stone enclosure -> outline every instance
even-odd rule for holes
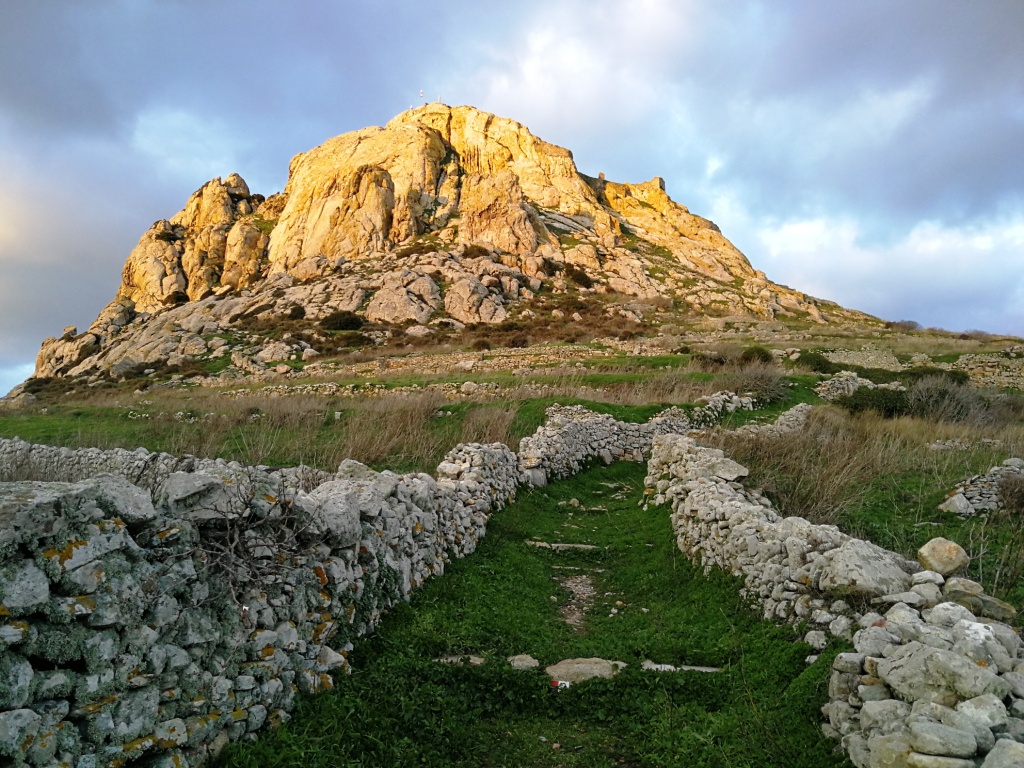
[[[950,578],[826,526],[777,515],[767,500],[737,483],[746,470],[683,434],[716,423],[724,412],[753,407],[751,400],[720,392],[695,409],[669,409],[645,424],[629,424],[577,407],[551,407],[546,424],[522,441],[518,455],[502,444],[456,446],[432,475],[381,473],[347,460],[332,474],[301,468],[280,470],[136,451],[71,450],[0,440],[0,472],[13,482],[0,483],[0,749],[16,766],[199,765],[230,741],[287,719],[297,694],[332,687],[332,674],[345,669],[347,649],[377,624],[384,612],[451,561],[474,551],[490,517],[524,487],[571,475],[591,461],[649,460],[650,499],[670,503],[679,546],[694,561],[743,575],[747,596],[772,620],[808,622],[807,643],[823,649],[832,638],[852,638],[856,653],[839,655],[833,668],[825,732],[841,740],[857,766],[1019,766],[1024,734],[1024,667],[1019,636],[1006,624],[1012,610],[963,579]],[[801,428],[809,406],[799,406],[772,425],[757,427],[770,435]]]

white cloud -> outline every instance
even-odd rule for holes
[[[857,222],[851,218],[821,216],[777,222],[753,222],[758,264],[773,279],[821,297],[892,320],[908,318],[930,325],[955,330],[976,328],[1024,336],[1024,216],[1018,216],[959,227],[928,221],[920,223],[894,241],[878,244],[865,239]]]
[[[574,134],[587,133],[590,127],[642,123],[671,96],[666,86],[674,60],[692,41],[696,33],[690,3],[665,0],[636,0],[632,2],[576,1],[544,6],[527,19],[502,49],[493,48],[490,40],[474,50],[472,70],[457,70],[443,87],[443,92],[497,113],[528,122],[542,123],[547,131],[571,128]]]

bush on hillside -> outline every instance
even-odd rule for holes
[[[798,362],[801,366],[809,369],[814,372],[825,374],[834,374],[845,368],[829,360],[821,353],[816,351],[806,351],[801,353]]]
[[[885,389],[870,389],[862,387],[851,394],[840,398],[835,402],[854,414],[870,411],[875,412],[887,418],[907,415],[911,412],[907,392]]]
[[[909,411],[912,415],[944,422],[969,422],[977,424],[987,423],[991,417],[991,409],[988,401],[977,389],[944,376],[926,376],[917,380],[908,390],[906,394]]]
[[[360,329],[364,326],[365,320],[361,317],[350,311],[335,311],[324,317],[319,323],[320,327],[325,330],[334,331],[355,331]]]
[[[772,365],[775,361],[774,356],[768,348],[758,345],[753,345],[745,348],[741,353],[738,360],[743,364],[750,364],[759,363],[767,365]]]

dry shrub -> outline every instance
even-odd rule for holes
[[[728,454],[754,471],[754,480],[769,495],[784,514],[802,517],[816,523],[837,524],[847,512],[863,498],[867,482],[882,462],[893,453],[895,447],[892,441],[871,445],[864,438],[864,427],[835,409],[819,408],[813,411],[805,430],[775,438],[764,436],[728,436],[724,438],[724,447]]]
[[[498,442],[508,445],[510,441],[510,432],[517,410],[513,405],[483,405],[468,409],[463,421],[460,442],[488,444]]]
[[[927,376],[915,382],[906,392],[906,399],[908,410],[913,415],[945,422],[964,422],[979,425],[991,423],[994,415],[987,399],[980,391],[970,385],[957,383],[944,376]]]
[[[336,459],[335,465],[345,458],[351,458],[364,463],[378,465],[384,464],[411,465],[425,467],[434,466],[455,443],[443,430],[430,428],[435,413],[445,400],[439,395],[429,393],[420,395],[390,396],[356,401],[349,410],[343,426],[343,437],[333,444],[331,452]]]
[[[750,393],[760,404],[776,402],[784,398],[787,393],[787,386],[780,368],[775,363],[753,363],[741,365],[727,372],[717,383],[717,388],[734,392],[743,395]]]

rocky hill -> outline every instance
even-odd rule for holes
[[[589,317],[621,316],[634,323],[655,312],[674,316],[731,316],[769,320],[809,320],[819,323],[873,320],[867,316],[771,282],[710,222],[670,199],[660,177],[640,184],[617,183],[579,173],[570,151],[538,139],[519,123],[471,108],[431,104],[400,114],[386,125],[343,134],[293,159],[285,191],[268,197],[253,193],[238,174],[208,182],[170,219],[155,222],[128,257],[116,296],[84,334],[69,326],[61,337],[43,341],[34,378],[122,375],[135,369],[221,360],[242,372],[285,360],[309,360],[344,345],[448,335],[482,323],[504,328],[539,320],[543,314],[590,325]]]

